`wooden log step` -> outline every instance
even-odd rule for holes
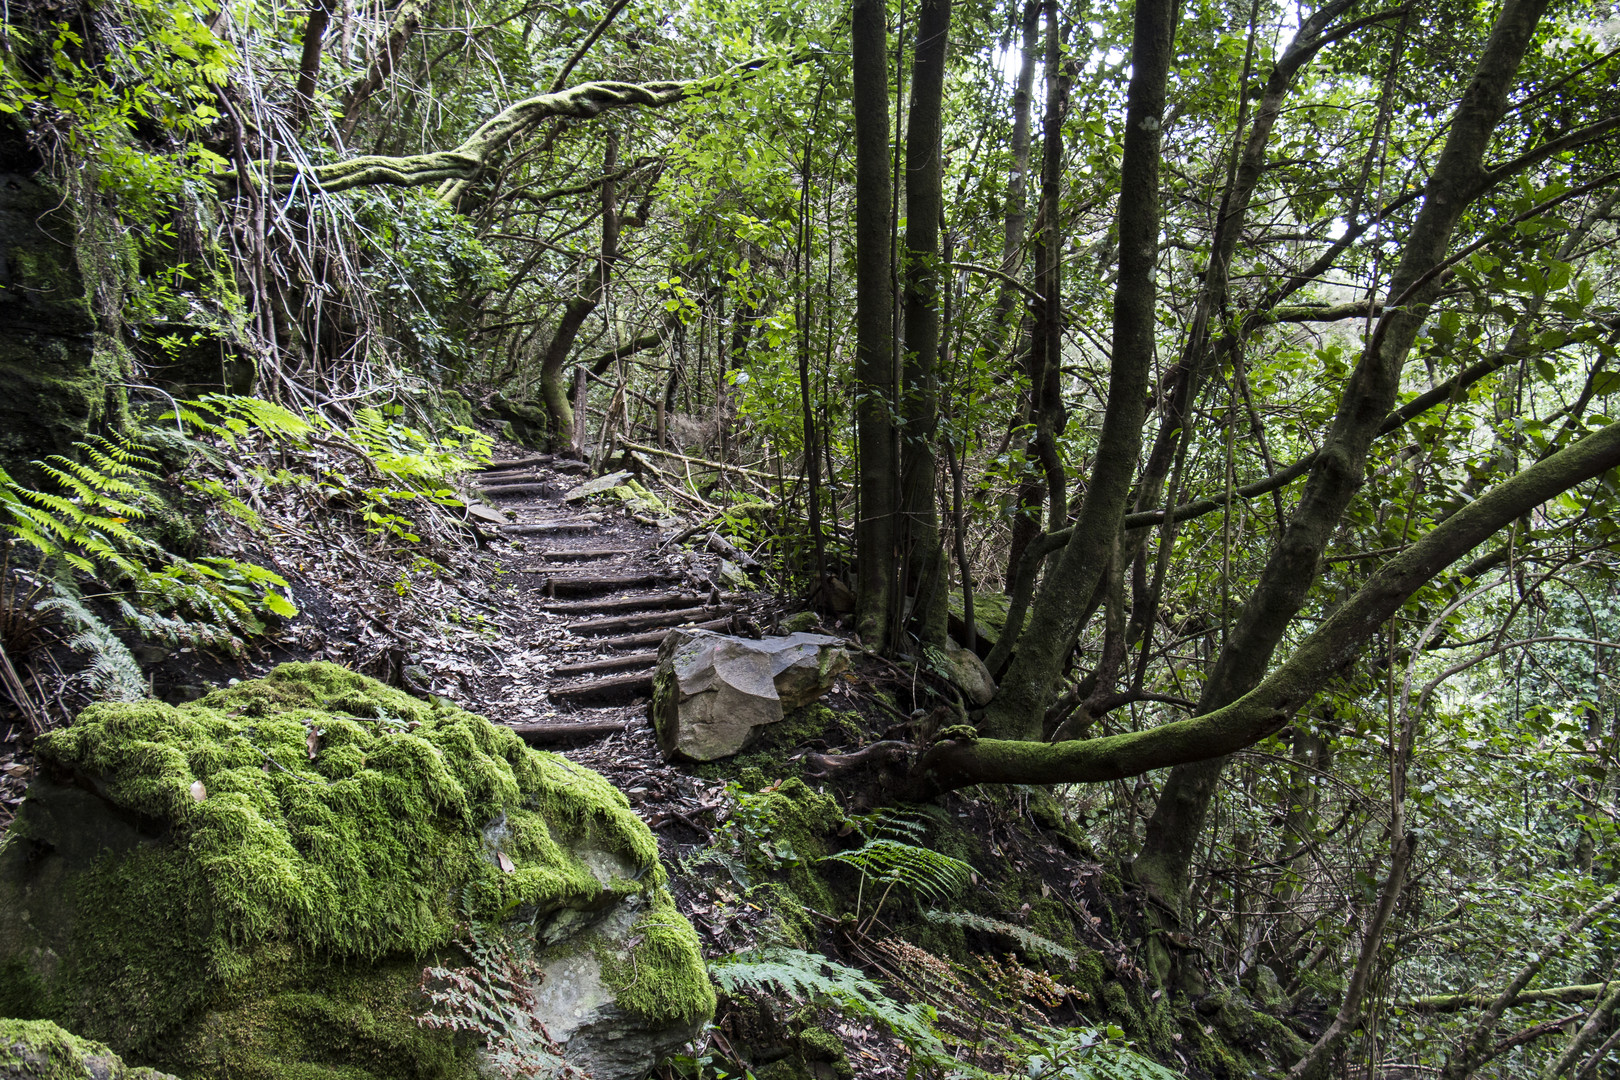
[[[626,720],[606,720],[602,721],[568,722],[549,722],[506,725],[526,742],[533,745],[552,745],[593,740],[624,731],[628,725]]]
[[[633,553],[631,549],[588,549],[554,549],[535,553],[541,558],[552,561],[584,561],[592,559],[627,556]]]
[[[548,483],[536,482],[516,482],[512,483],[498,484],[482,486],[478,490],[481,495],[488,497],[541,496],[549,497],[554,490],[554,486]]]
[[[554,460],[554,456],[550,454],[541,454],[504,461],[493,461],[486,465],[477,467],[474,471],[483,474],[533,467],[537,465],[548,464]]]
[[[649,666],[657,663],[658,655],[656,651],[646,652],[605,658],[582,663],[558,666],[552,669],[552,676],[565,677],[579,675],[598,674],[642,666]]]
[[[646,573],[596,576],[553,576],[542,586],[543,590],[553,597],[573,596],[581,597],[602,595],[627,589],[661,585],[677,580],[676,575],[650,572]]]
[[[715,615],[728,615],[739,609],[734,604],[716,608],[701,608],[685,609],[672,612],[658,612],[587,620],[566,624],[566,630],[577,635],[592,636],[628,631],[648,630],[661,627],[672,628],[679,626],[685,621],[704,613]]]
[[[599,526],[599,522],[589,519],[569,520],[542,522],[529,522],[508,524],[500,527],[503,534],[520,536],[533,535],[558,535],[589,532],[596,530]]]
[[[577,703],[617,704],[652,695],[653,672],[648,670],[551,688],[549,694],[553,701]]]
[[[666,611],[702,606],[708,603],[708,595],[677,592],[662,593],[640,593],[615,599],[541,603],[540,609],[553,613],[583,613],[642,612]],[[743,599],[742,594],[728,593],[721,596],[722,603],[733,603]]]
[[[650,632],[598,640],[592,643],[596,648],[623,649],[643,649],[661,644],[669,630],[677,627],[668,627]],[[725,633],[731,632],[733,628],[732,619],[728,617],[680,627],[682,629],[699,629]]]

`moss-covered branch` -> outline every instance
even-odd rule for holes
[[[1620,464],[1620,423],[1613,424],[1550,456],[1491,489],[1386,564],[1360,590],[1319,626],[1281,666],[1240,699],[1206,714],[1137,732],[1060,744],[994,739],[937,743],[919,762],[918,783],[925,792],[937,793],[979,783],[1089,783],[1118,779],[1160,768],[1213,759],[1244,748],[1280,729],[1337,671],[1356,658],[1378,628],[1429,580],[1509,523],[1562,492]]]
[[[697,80],[630,83],[607,81],[586,83],[516,102],[482,124],[466,140],[454,148],[421,155],[399,156],[366,155],[323,165],[309,165],[291,162],[255,163],[254,171],[267,170],[276,189],[288,190],[299,180],[329,193],[376,185],[417,186],[475,179],[494,155],[533,131],[547,118],[591,119],[607,111],[634,107],[655,108],[720,90],[781,60],[773,58],[751,61],[721,75]],[[238,171],[217,175],[221,189],[232,189],[241,180]],[[788,59],[792,63],[809,57],[802,56]]]

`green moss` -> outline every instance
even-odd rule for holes
[[[1230,988],[1222,988],[1203,999],[1198,1006],[1198,1011],[1212,1017],[1214,1031],[1226,1045],[1260,1056],[1278,1065],[1285,1065],[1301,1058],[1309,1050],[1306,1042],[1282,1021],[1255,1007],[1246,995]]]
[[[867,724],[857,712],[836,712],[824,704],[816,702],[791,711],[780,721],[762,728],[758,736],[745,752],[723,760],[698,764],[694,770],[701,777],[712,780],[736,779],[746,787],[759,787],[765,784],[746,782],[745,776],[760,776],[768,783],[801,774],[802,768],[789,754],[814,739],[834,745],[857,742],[867,734]]]
[[[633,925],[631,940],[637,943],[625,954],[611,953],[602,957],[604,979],[614,991],[619,1004],[635,1015],[660,1024],[701,1019],[712,1015],[716,1004],[714,990],[701,955],[701,944],[687,920],[677,912],[672,899],[664,889],[653,893],[647,909]]]
[[[0,1075],[47,1080],[157,1080],[163,1075],[146,1068],[126,1068],[108,1046],[78,1037],[49,1021],[0,1019]]]
[[[40,913],[0,911],[0,964],[27,969],[32,988],[17,1005],[149,1057],[175,1044],[177,1030],[208,1015],[209,1030],[265,1035],[262,1043],[222,1037],[219,1075],[263,1075],[240,1063],[255,1054],[281,1061],[281,1047],[318,1067],[326,1059],[292,1038],[316,1009],[335,1009],[398,1050],[377,1050],[377,1076],[448,1076],[448,1059],[416,1038],[404,992],[374,987],[398,1008],[373,1008],[344,972],[366,977],[375,963],[430,956],[451,942],[461,919],[535,918],[540,936],[633,893],[647,902],[640,943],[626,962],[653,978],[625,985],[628,1006],[648,1017],[706,1015],[714,1006],[696,939],[670,901],[654,838],[611,783],[559,756],[530,750],[513,733],[451,706],[425,703],[331,664],[291,664],[178,708],[156,702],[92,706],[71,726],[38,741],[39,759],[58,773],[71,773],[135,825],[110,826],[88,842],[76,873],[56,883],[76,918],[61,926],[50,963],[39,962]],[[0,867],[15,880],[51,827],[49,806],[40,802],[0,848]],[[72,788],[60,788],[58,820],[80,818]],[[370,1075],[371,1064],[345,1058],[345,1076]],[[390,1053],[416,1062],[414,1072],[391,1062]],[[420,968],[405,960],[401,979]]]
[[[208,1012],[160,1049],[160,1058],[185,1071],[189,1080],[469,1080],[477,1075],[472,1050],[444,1032],[428,1030],[417,1024],[419,967],[411,962],[397,962],[362,972],[330,969],[309,971],[300,988],[251,999]]]

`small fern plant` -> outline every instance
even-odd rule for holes
[[[429,1007],[415,1019],[421,1027],[472,1036],[482,1046],[489,1069],[506,1080],[531,1077],[540,1080],[585,1080],[585,1074],[565,1060],[562,1051],[535,1015],[541,972],[528,945],[522,939],[522,928],[509,928],[468,920],[458,944],[471,962],[464,967],[429,966],[422,971],[421,992]]]
[[[921,898],[938,902],[955,894],[968,884],[973,869],[967,862],[926,847],[926,825],[920,814],[885,809],[851,820],[864,842],[860,848],[826,855],[821,861],[839,863],[853,867],[862,874],[855,905],[859,914],[868,881],[884,889],[866,923],[873,923],[894,886],[902,886]]]
[[[1181,1075],[1137,1052],[1124,1039],[1124,1031],[1112,1024],[1099,1028],[1048,1029],[1036,1033],[1039,1038],[1030,1041],[1035,1048],[1026,1058],[1025,1073],[1029,1080],[1182,1080]]]
[[[987,933],[997,934],[1010,938],[1028,953],[1041,953],[1058,958],[1072,965],[1078,958],[1076,951],[1016,924],[964,911],[950,911],[931,910],[923,912],[924,918],[937,924],[951,925]]]
[[[879,1023],[906,1045],[915,1057],[936,1065],[951,1060],[935,1026],[939,1015],[930,1005],[898,1003],[862,972],[815,953],[773,945],[734,954],[711,964],[711,976],[725,992],[734,996],[749,992],[785,997],[796,1004],[808,1003]]]

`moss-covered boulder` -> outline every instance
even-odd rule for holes
[[[551,975],[517,988],[570,1058],[602,1078],[639,1075],[713,1013],[713,998],[695,936],[670,900],[653,837],[607,780],[560,757],[530,750],[513,734],[465,711],[424,703],[332,664],[289,665],[189,704],[96,705],[37,745],[41,772],[0,850],[0,1014],[47,1019],[108,1044],[124,1058],[191,1077],[457,1077],[474,1075],[481,1059],[469,1044],[415,1022],[427,1006],[419,990],[423,966],[462,967],[466,925],[518,927],[531,960],[520,969]]]
[[[170,1075],[142,1067],[126,1067],[114,1052],[105,1045],[78,1038],[52,1022],[0,1019],[0,1080],[175,1080]]]

